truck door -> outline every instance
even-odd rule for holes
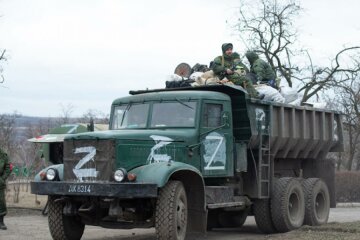
[[[212,176],[216,177],[229,176],[233,175],[233,154],[232,147],[233,143],[232,138],[232,132],[231,107],[229,102],[221,102],[208,100],[203,102],[202,108],[200,132],[201,150],[201,165],[203,176]]]

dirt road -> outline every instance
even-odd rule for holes
[[[338,226],[334,227],[334,232],[330,230],[320,234],[318,230],[312,230],[305,229],[285,234],[276,234],[269,236],[264,235],[258,232],[253,217],[249,217],[246,222],[243,228],[239,229],[226,229],[209,232],[206,237],[198,237],[197,240],[205,239],[209,240],[222,239],[226,240],[235,239],[251,239],[255,240],[266,239],[314,239],[314,235],[319,234],[320,238],[316,237],[318,239],[331,239],[331,234],[338,236],[335,239],[341,235],[341,239],[359,239],[360,235],[360,231],[347,226],[344,231],[340,231]],[[8,227],[8,231],[0,231],[0,239],[15,240],[21,239],[32,240],[47,240],[51,239],[48,228],[47,222],[47,218],[42,216],[39,211],[27,211],[10,209],[9,214],[5,219]],[[107,239],[130,240],[155,240],[154,229],[114,230],[106,229],[95,227],[86,227],[85,232],[82,239],[91,240],[103,240]],[[338,208],[331,211],[329,222],[349,222],[360,221],[360,208]],[[305,236],[310,236],[309,231],[312,236],[308,238]]]

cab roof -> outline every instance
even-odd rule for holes
[[[119,98],[113,101],[113,105],[117,105],[132,102],[156,101],[167,100],[174,100],[178,99],[185,100],[196,100],[200,99],[215,100],[220,100],[229,101],[231,96],[232,95],[245,96],[245,91],[240,87],[235,86],[215,85],[210,85],[208,86],[190,87],[178,88],[162,89],[144,90],[132,91],[128,92],[133,96],[130,96]]]

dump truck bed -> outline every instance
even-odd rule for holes
[[[259,148],[259,140],[262,134],[269,136],[271,154],[276,158],[282,158],[319,159],[325,157],[328,152],[334,152],[343,151],[342,127],[341,114],[338,112],[322,109],[318,109],[309,107],[297,107],[289,105],[272,102],[265,102],[248,99],[247,104],[247,108],[251,129],[251,135],[249,145],[252,148]]]

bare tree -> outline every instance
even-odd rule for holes
[[[347,170],[352,170],[354,158],[357,154],[359,155],[358,147],[360,143],[360,83],[359,81],[360,79],[355,76],[347,85],[343,85],[340,92],[337,95],[337,100],[341,103],[342,107],[342,111],[344,115],[344,123],[345,128],[348,132],[349,144],[348,151],[349,155],[348,159],[347,166],[346,165]],[[360,168],[360,162],[357,162],[356,170]]]
[[[294,18],[298,15],[301,8],[292,1],[285,4],[280,4],[276,1],[272,0],[267,0],[253,1],[249,4],[244,0],[240,1],[239,18],[234,28],[239,32],[239,35],[245,44],[250,49],[256,49],[258,53],[263,54],[274,70],[286,79],[290,87],[292,86],[292,71],[298,71],[298,67],[292,63],[293,57],[298,53],[294,53],[293,47],[297,37],[296,29],[292,25]]]
[[[313,62],[310,52],[298,45],[298,33],[294,23],[302,11],[302,9],[296,1],[290,0],[279,1],[277,0],[257,0],[249,2],[245,0],[240,0],[239,17],[234,26],[242,40],[249,49],[256,50],[259,54],[263,54],[277,74],[285,79],[291,88],[295,81],[301,83],[300,88],[297,90],[303,94],[302,103],[310,99],[310,98],[331,87],[335,87],[349,80],[349,75],[360,71],[359,56],[360,46],[346,47],[338,52],[328,66],[316,66]]]
[[[16,124],[16,118],[20,117],[20,115],[16,112],[12,114],[1,114],[0,117],[0,147],[4,149],[8,153],[11,158],[12,156],[14,151],[12,150],[15,148],[16,138],[15,130]]]
[[[40,151],[43,145],[39,144],[35,144],[26,140],[28,139],[45,133],[41,132],[43,127],[40,122],[36,124],[27,123],[25,126],[25,130],[24,134],[22,138],[18,140],[17,149],[16,154],[17,152],[17,158],[20,162],[19,164],[24,168],[26,168],[29,172],[28,176],[23,177],[30,177],[32,173],[38,172],[40,169],[44,168],[46,164],[41,157],[41,153]]]
[[[360,153],[359,149],[360,141],[360,81],[358,74],[353,74],[348,76],[350,80],[341,84],[337,89],[336,93],[333,93],[328,96],[328,103],[331,104],[331,108],[341,111],[343,114],[344,134],[344,138],[345,152],[337,157],[338,161],[337,163],[339,171],[341,167],[344,169],[351,171],[356,164],[356,170],[360,170]]]
[[[6,53],[6,49],[2,49],[2,51],[0,48],[0,63],[7,60],[5,53]],[[4,83],[5,79],[2,73],[3,73],[3,69],[1,65],[0,66],[0,84]]]
[[[74,105],[73,105],[70,103],[65,106],[62,104],[60,104],[61,110],[61,116],[60,114],[58,124],[67,124],[72,123],[71,114],[73,113],[74,109]]]
[[[348,82],[354,79],[354,75],[358,74],[360,71],[360,63],[358,60],[360,56],[359,51],[360,47],[351,47],[345,48],[338,52],[335,57],[332,61],[331,65],[326,67],[314,66],[312,63],[310,55],[308,55],[309,59],[309,66],[303,69],[304,76],[296,75],[295,74],[295,78],[301,81],[303,85],[302,87],[298,89],[298,92],[303,92],[302,102],[305,102],[315,95],[319,94],[319,92],[327,89],[341,87],[346,86]]]
[[[92,120],[91,119],[95,122],[93,123],[104,124],[108,124],[109,122],[109,114],[106,114],[98,110],[94,109],[88,109],[79,120],[79,122],[88,123]]]

